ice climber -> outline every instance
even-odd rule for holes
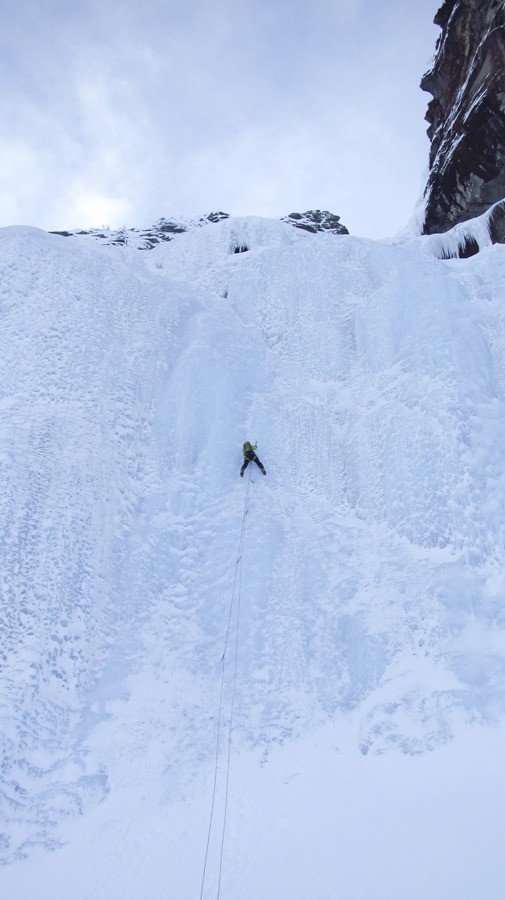
[[[244,441],[242,450],[244,458],[244,462],[240,471],[240,476],[243,477],[245,469],[246,469],[250,462],[254,461],[260,469],[263,475],[266,475],[266,471],[255,452],[257,445],[253,445],[248,441]]]

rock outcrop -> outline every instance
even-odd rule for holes
[[[335,234],[349,234],[348,229],[340,223],[340,217],[326,210],[312,210],[302,213],[293,212],[281,220],[312,233],[323,232],[327,232]]]
[[[162,218],[155,223],[152,227],[147,229],[125,228],[118,230],[107,228],[70,231],[66,230],[60,230],[50,232],[64,237],[87,236],[110,245],[128,245],[141,250],[148,250],[163,242],[170,241],[176,236],[196,227],[200,227],[226,219],[230,217],[228,213],[220,211],[211,213],[196,220],[180,221]],[[340,224],[339,216],[327,211],[313,210],[302,213],[292,213],[281,220],[287,223],[313,233],[322,232],[337,234],[349,234],[347,228]],[[246,248],[237,248],[237,252]]]
[[[433,68],[423,76],[421,87],[433,95],[425,118],[429,123],[428,135],[431,141],[430,172],[425,194],[426,202],[424,233],[429,234],[447,231],[455,225],[485,213],[491,206],[505,197],[505,5],[503,0],[445,0],[435,16],[435,22],[443,29],[437,43]],[[490,217],[491,237],[496,242],[505,242],[505,226],[502,214]]]
[[[219,212],[212,212],[195,221],[190,222],[161,218],[150,228],[144,229],[131,228],[127,229],[93,228],[87,230],[67,231],[55,231],[49,232],[66,237],[87,235],[100,240],[105,244],[114,245],[130,245],[142,250],[151,249],[160,243],[172,240],[175,235],[185,233],[190,227],[201,226],[211,223],[215,223],[229,217],[229,213]]]

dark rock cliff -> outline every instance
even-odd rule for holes
[[[443,29],[437,43],[433,68],[422,77],[421,88],[433,94],[426,116],[429,123],[428,135],[431,141],[430,172],[425,194],[426,202],[424,233],[445,232],[456,224],[484,213],[495,203],[505,197],[505,0],[445,0],[435,16],[435,22]],[[496,215],[491,218],[490,224],[493,241],[505,242],[504,216]]]

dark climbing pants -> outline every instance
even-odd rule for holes
[[[250,462],[254,461],[260,469],[263,469],[263,465],[257,456],[253,451],[247,451],[244,457],[244,461],[241,470],[242,475]]]

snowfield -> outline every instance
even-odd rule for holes
[[[438,260],[433,239],[413,239],[400,244],[305,232],[271,219],[229,219],[195,228],[148,252],[18,227],[0,230],[1,375],[0,474],[1,623],[0,707],[2,748],[0,896],[14,900],[408,900],[500,900],[505,882],[505,366],[505,246],[487,247],[470,259]],[[240,480],[242,440],[256,440],[267,478],[252,464]]]

